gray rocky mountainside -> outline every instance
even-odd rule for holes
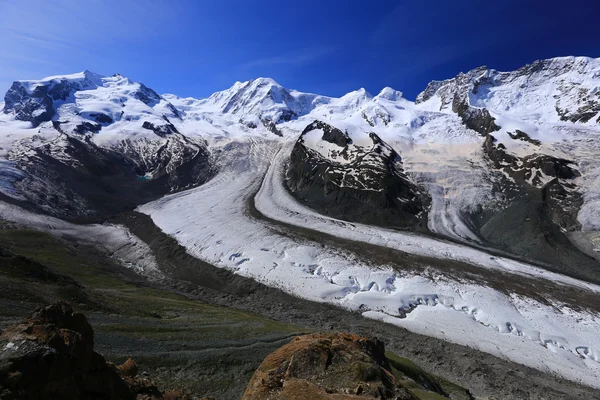
[[[403,171],[400,156],[374,133],[367,134],[371,142],[364,146],[354,144],[348,134],[324,122],[316,121],[307,126],[297,141],[291,153],[286,182],[289,189],[296,198],[326,214],[338,218],[353,221],[407,229],[425,229],[429,199],[425,191],[409,179]],[[334,148],[327,156],[312,148],[305,136],[317,131],[318,139],[326,142]]]

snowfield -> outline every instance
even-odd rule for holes
[[[346,238],[399,249],[411,253],[442,259],[455,259],[485,268],[551,280],[599,293],[600,287],[555,274],[515,261],[490,256],[481,251],[452,243],[335,220],[319,215],[298,204],[286,194],[281,181],[281,168],[291,142],[281,146],[276,142],[249,138],[222,144],[220,174],[204,186],[168,196],[139,207],[138,211],[148,214],[161,229],[182,244],[190,254],[212,264],[312,301],[326,302],[363,313],[366,317],[383,320],[410,330],[465,345],[582,383],[600,388],[600,314],[560,304],[551,307],[527,297],[505,294],[490,288],[465,282],[438,272],[424,276],[398,272],[386,265],[366,265],[349,252],[295,239],[282,233],[282,229],[251,217],[247,212],[248,199],[256,193],[256,208],[270,218]]]

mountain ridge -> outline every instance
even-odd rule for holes
[[[235,84],[204,99],[183,98],[170,94],[160,95],[146,86],[120,75],[104,76],[87,71],[70,75],[59,75],[32,81],[16,81],[8,92],[0,119],[0,153],[11,172],[3,175],[0,191],[11,197],[46,205],[47,212],[60,205],[60,215],[73,214],[71,204],[81,209],[73,215],[89,215],[90,201],[76,189],[65,197],[61,176],[47,172],[54,163],[74,171],[85,165],[99,171],[112,171],[122,177],[124,188],[133,180],[132,187],[161,187],[145,200],[207,182],[218,168],[213,162],[223,144],[255,138],[282,143],[300,138],[307,127],[318,121],[344,133],[377,138],[401,157],[405,178],[432,198],[414,209],[425,211],[428,230],[463,241],[490,242],[502,247],[508,239],[495,237],[492,215],[511,209],[517,200],[530,195],[540,199],[540,209],[526,211],[545,221],[550,218],[553,236],[596,227],[596,207],[600,202],[600,186],[593,181],[594,154],[584,142],[593,140],[596,130],[596,98],[600,99],[600,59],[569,57],[537,61],[511,72],[500,72],[482,66],[447,80],[431,82],[413,103],[399,91],[387,86],[374,96],[362,87],[337,98],[287,89],[271,78],[259,78]],[[351,192],[341,198],[370,198],[359,184],[344,189],[346,176],[361,176],[359,165],[344,171],[344,179],[322,177],[330,189],[314,192],[323,197],[332,189]],[[314,156],[301,168],[296,168],[294,187],[308,178],[311,169],[324,161]],[[382,211],[380,200],[370,203],[375,214]],[[53,182],[34,196],[30,195],[45,181]],[[504,250],[522,252],[517,241]],[[107,160],[124,168],[118,172],[108,167]],[[109,191],[131,198],[109,184]],[[333,171],[327,159],[321,171]],[[312,195],[313,205],[326,203]],[[330,211],[336,204],[326,202]],[[396,202],[391,197],[385,204]]]
[[[207,98],[181,97],[171,94],[159,95],[151,89],[119,74],[104,76],[87,70],[80,73],[50,76],[39,80],[16,80],[7,92],[2,110],[4,114],[13,114],[15,118],[31,121],[34,127],[55,116],[43,93],[33,96],[37,104],[26,103],[17,108],[19,101],[48,84],[51,98],[64,101],[71,91],[84,90],[108,86],[139,85],[139,90],[132,95],[147,104],[164,101],[164,106],[170,109],[170,113],[161,113],[169,117],[180,118],[180,112],[168,99],[195,107],[204,114],[217,112],[236,115],[253,123],[266,119],[278,124],[306,115],[320,106],[326,106],[337,100],[342,108],[356,108],[368,101],[382,98],[392,101],[403,99],[402,93],[387,86],[374,96],[361,87],[338,98],[289,89],[284,87],[271,78],[261,77],[243,82],[236,82],[229,88],[214,93]],[[525,78],[531,74],[538,75],[550,72],[550,78],[554,74],[565,75],[571,80],[576,75],[591,75],[591,80],[600,77],[600,59],[568,56],[535,61],[512,72],[502,72],[482,66],[442,81],[432,81],[416,98],[414,105],[421,105],[430,101],[435,97],[440,97],[440,101],[422,108],[437,111],[447,110],[453,90],[461,91],[463,95],[478,88],[486,89],[496,81],[519,80],[529,84],[531,80]],[[595,99],[598,94],[597,87],[587,88],[587,95],[571,99],[577,107],[574,111],[566,109],[563,103],[556,103],[556,121],[566,121],[586,123],[600,118],[600,106]],[[484,107],[485,98],[478,96],[468,95],[471,106]],[[495,105],[503,105],[508,109],[508,99],[496,93],[493,97],[498,98]],[[569,94],[575,89],[571,87],[558,88]],[[581,104],[591,96],[590,104]],[[587,82],[575,82],[582,86]],[[62,88],[68,82],[70,87]],[[552,114],[545,110],[546,116]],[[115,115],[109,115],[113,120]]]

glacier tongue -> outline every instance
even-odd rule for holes
[[[529,297],[511,295],[464,280],[435,269],[424,275],[397,271],[386,265],[369,265],[352,253],[295,237],[293,232],[248,214],[248,201],[255,194],[255,208],[269,219],[343,238],[404,250],[409,253],[470,263],[484,269],[559,282],[600,293],[600,287],[548,272],[529,265],[502,258],[497,258],[465,246],[328,218],[295,202],[283,186],[282,177],[287,153],[292,143],[281,145],[277,142],[248,138],[240,141],[225,141],[219,162],[220,172],[215,179],[200,187],[168,196],[139,207],[139,211],[148,214],[163,231],[172,236],[193,256],[309,300],[332,303],[411,330],[469,346],[537,368],[551,371],[567,378],[597,387],[600,376],[600,355],[596,332],[600,327],[600,316],[565,306],[549,307]],[[578,318],[587,318],[592,322],[584,327],[576,323]]]

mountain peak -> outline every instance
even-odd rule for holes
[[[6,93],[3,113],[12,115],[13,119],[31,122],[33,128],[52,120],[61,121],[61,131],[72,130],[79,133],[90,131],[97,132],[103,127],[121,119],[138,120],[143,115],[146,120],[150,114],[154,122],[161,121],[163,115],[170,117],[180,117],[177,111],[170,103],[160,105],[163,99],[154,91],[141,83],[135,82],[121,75],[105,76],[86,70],[72,74],[51,76],[36,80],[15,81]],[[148,109],[141,110],[138,100],[151,109],[158,105],[160,110],[154,113]],[[130,100],[134,100],[131,107],[126,106]],[[83,90],[86,95],[79,95]]]
[[[55,81],[77,81],[88,80],[95,83],[99,82],[104,76],[90,71],[85,69],[84,71],[71,74],[58,75],[48,76],[44,78],[37,80],[20,80],[16,82],[27,84],[35,84],[33,85],[46,84]]]
[[[362,87],[355,91],[355,92],[365,96],[369,98],[370,98],[374,97],[364,88]]]
[[[342,107],[347,108],[353,109],[360,106],[374,98],[365,88],[361,88],[350,92],[346,94],[339,99]]]
[[[274,79],[266,77],[259,77],[254,79],[253,79],[246,82],[248,84],[253,84],[259,86],[267,86],[265,85],[273,86],[277,86],[282,87],[279,83],[274,80]]]
[[[365,88],[360,88],[358,89],[347,93],[339,99],[346,99],[350,100],[359,99],[363,100],[365,99],[369,99],[373,98],[373,95],[368,92]]]
[[[392,101],[396,101],[402,98],[403,98],[403,93],[394,89],[390,87],[384,87],[376,97],[381,98]]]
[[[228,89],[212,94],[206,102],[210,107],[219,112],[238,115],[243,119],[252,121],[267,120],[277,123],[291,120],[308,113],[317,105],[322,103],[325,97],[312,94],[288,90],[271,78],[265,77],[260,77],[244,82],[237,82]]]

